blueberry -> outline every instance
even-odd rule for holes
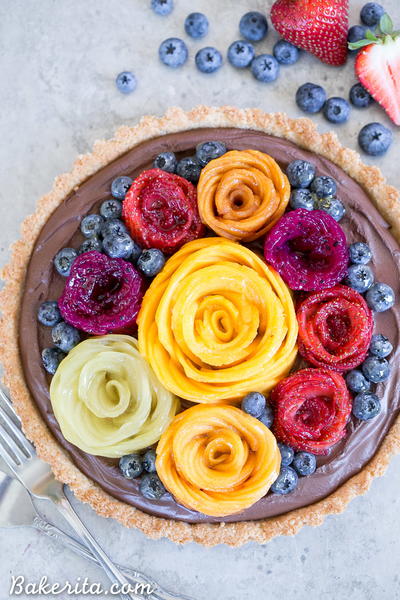
[[[111,258],[120,258],[126,260],[131,259],[134,252],[137,251],[136,244],[127,233],[123,233],[121,234],[110,234],[104,237],[103,242],[103,248],[105,253]]]
[[[380,400],[376,394],[369,392],[362,392],[355,397],[353,401],[353,405],[352,410],[354,416],[359,419],[365,421],[369,420],[373,418],[379,414],[381,410],[381,404]]]
[[[393,347],[391,343],[387,337],[382,334],[374,334],[371,339],[369,350],[370,354],[371,354],[380,358],[384,358],[391,354]]]
[[[156,472],[156,453],[154,449],[148,449],[143,456],[143,466],[144,470],[150,473]]]
[[[159,273],[163,267],[165,263],[165,257],[162,251],[158,249],[153,248],[143,250],[138,259],[137,264],[138,269],[145,275],[148,277],[153,277]]]
[[[58,323],[62,320],[57,301],[46,301],[41,303],[38,310],[38,321],[45,326],[52,327]]]
[[[101,215],[95,214],[89,214],[83,218],[81,222],[80,227],[82,233],[86,238],[90,238],[94,235],[98,235],[100,233],[103,222],[104,224],[104,219]]]
[[[268,23],[266,17],[262,13],[255,11],[251,11],[242,16],[239,25],[239,29],[242,36],[246,39],[250,41],[259,41],[263,39],[267,34],[268,30]]]
[[[61,321],[53,327],[51,332],[52,340],[55,346],[61,350],[62,352],[67,353],[80,342],[80,334],[78,330],[74,327],[68,324],[63,321]]]
[[[355,83],[351,88],[349,94],[350,101],[354,106],[358,108],[362,108],[370,106],[374,101],[373,97],[370,94],[360,83]]]
[[[178,162],[176,171],[178,175],[184,178],[193,183],[197,183],[199,179],[201,171],[201,166],[196,156],[192,156],[190,157],[186,157],[182,159]]]
[[[281,456],[281,466],[288,466],[292,463],[294,456],[294,450],[289,446],[280,442],[279,441],[278,446]]]
[[[298,61],[299,56],[299,52],[298,48],[289,42],[283,39],[276,42],[273,48],[273,54],[276,59],[280,64],[285,65],[291,65]]]
[[[274,418],[274,414],[272,408],[268,403],[265,408],[260,417],[258,417],[258,420],[262,423],[268,428],[271,428]]]
[[[316,458],[313,454],[306,452],[299,452],[295,454],[293,461],[293,467],[299,476],[308,476],[314,473],[316,469]]]
[[[56,269],[59,274],[65,277],[69,276],[74,259],[77,257],[77,253],[75,249],[71,248],[64,248],[58,252],[54,258],[54,264]]]
[[[278,61],[270,54],[261,54],[253,59],[251,66],[251,71],[254,77],[259,81],[264,83],[268,83],[276,80],[279,74],[280,69]]]
[[[166,16],[170,14],[174,8],[174,4],[173,0],[151,0],[151,7],[153,11],[157,14],[162,16]]]
[[[348,269],[346,280],[346,284],[353,289],[361,294],[367,291],[373,285],[374,281],[374,277],[373,273],[371,269],[368,265],[358,264],[352,264]]]
[[[100,214],[106,219],[110,219],[119,218],[122,214],[122,203],[118,200],[114,198],[106,200],[101,204],[100,209]]]
[[[121,457],[119,461],[119,468],[126,479],[133,479],[138,477],[142,474],[143,470],[143,466],[142,459],[141,455],[137,453],[133,453]]]
[[[135,76],[132,72],[128,71],[123,71],[117,75],[116,80],[116,85],[119,91],[124,94],[130,94],[136,89],[137,85],[137,80]]]
[[[196,53],[195,58],[195,62],[197,67],[201,72],[209,74],[214,72],[218,70],[222,65],[223,60],[222,55],[216,48],[209,46],[201,49]]]
[[[361,371],[357,369],[353,369],[347,373],[345,378],[347,386],[350,390],[357,393],[362,392],[369,391],[371,386],[370,382],[366,379]]]
[[[349,247],[349,257],[351,262],[355,264],[366,264],[371,261],[372,253],[367,243],[359,242],[354,242]]]
[[[65,358],[66,354],[59,349],[60,348],[47,348],[43,349],[42,354],[41,352],[43,366],[46,371],[51,374],[54,375],[61,361]]]
[[[298,483],[298,476],[296,472],[292,467],[288,466],[282,466],[278,477],[272,485],[270,489],[273,493],[281,495],[285,495],[291,493],[296,487]]]
[[[373,285],[368,291],[366,295],[366,300],[368,305],[373,311],[378,312],[383,312],[389,309],[394,305],[395,299],[395,295],[393,289],[387,284],[378,282]]]
[[[119,219],[115,218],[111,218],[113,219],[108,219],[103,222],[100,233],[103,237],[107,237],[109,235],[121,235],[128,232],[126,225]]]
[[[227,56],[230,63],[235,67],[239,68],[243,68],[248,67],[251,63],[255,55],[255,51],[253,46],[250,42],[239,40],[232,43],[229,47]]]
[[[392,131],[383,125],[377,122],[373,122],[364,126],[360,131],[358,137],[358,142],[362,150],[367,154],[374,156],[379,156],[384,154],[388,150],[392,143],[393,137]]]
[[[325,198],[317,199],[314,206],[316,209],[323,210],[338,222],[343,218],[346,212],[345,208],[342,202],[334,197],[332,198]]]
[[[302,208],[310,211],[314,209],[314,197],[308,189],[301,188],[297,189],[296,188],[291,191],[290,198],[290,204],[291,208],[295,209]]]
[[[248,414],[256,418],[260,418],[266,407],[266,399],[264,395],[258,392],[250,392],[242,399],[241,406],[242,410]]]
[[[158,500],[167,492],[161,481],[156,473],[147,473],[142,476],[140,483],[140,491],[143,496],[148,499],[153,500]]]
[[[132,184],[132,179],[127,176],[120,176],[112,181],[111,186],[111,195],[115,198],[119,200],[124,200],[126,194]]]
[[[323,107],[326,101],[326,94],[325,90],[321,86],[308,82],[299,87],[296,93],[296,103],[300,109],[307,113],[316,113],[320,111]]]
[[[326,102],[324,106],[323,113],[326,119],[331,122],[337,124],[345,123],[348,119],[350,114],[350,106],[348,102],[344,98],[338,97],[330,97]]]
[[[332,177],[326,176],[316,176],[311,183],[310,188],[319,198],[324,198],[335,195],[337,188],[336,182]]]
[[[380,21],[381,17],[385,14],[385,10],[381,5],[374,2],[369,2],[362,7],[360,14],[360,18],[362,22],[367,26],[372,26],[377,25]]]
[[[362,25],[356,25],[351,27],[350,27],[348,31],[347,40],[350,43],[354,43],[359,41],[365,39],[366,32],[368,28]]]
[[[222,142],[218,141],[206,141],[206,142],[198,144],[196,148],[196,156],[199,163],[203,167],[210,162],[210,161],[219,157],[226,153],[227,151],[226,145]]]
[[[205,36],[208,32],[209,24],[207,17],[203,13],[197,12],[193,12],[186,17],[184,25],[185,30],[188,35],[193,38],[201,38]]]
[[[373,383],[377,383],[385,381],[389,377],[391,369],[388,361],[384,358],[379,358],[375,356],[368,356],[365,360],[361,367],[364,375],[367,379]]]
[[[177,38],[168,38],[162,42],[159,48],[159,57],[162,62],[166,65],[170,67],[175,68],[182,66],[187,61],[188,57],[188,52],[186,44],[181,39]]]
[[[91,251],[96,251],[101,252],[102,250],[102,243],[100,239],[97,235],[95,235],[90,238],[85,239],[78,249],[78,253],[80,254]]]
[[[293,187],[298,188],[306,188],[309,186],[315,175],[315,169],[314,165],[307,161],[301,160],[297,160],[290,162],[286,170],[287,175],[290,183]]]
[[[169,151],[165,151],[167,152],[160,153],[155,159],[153,163],[153,168],[158,168],[164,171],[171,173],[175,173],[177,165],[177,159],[174,153]]]

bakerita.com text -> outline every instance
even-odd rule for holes
[[[15,596],[46,596],[50,597],[62,595],[75,596],[81,595],[84,596],[118,596],[122,594],[135,594],[139,596],[149,596],[157,590],[147,583],[131,582],[125,585],[112,584],[107,588],[98,582],[90,582],[87,577],[83,578],[79,577],[73,582],[67,580],[63,582],[49,582],[48,577],[44,575],[36,582],[29,581],[22,575],[12,575],[9,593],[10,597]]]

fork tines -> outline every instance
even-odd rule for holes
[[[13,466],[22,464],[35,455],[35,451],[32,445],[27,439],[20,428],[20,420],[15,411],[9,398],[4,391],[0,387],[0,455],[8,465],[12,460]]]

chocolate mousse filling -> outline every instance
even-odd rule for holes
[[[398,300],[400,292],[400,247],[390,233],[389,227],[362,188],[341,169],[327,159],[304,150],[288,141],[255,131],[232,128],[211,128],[190,130],[153,139],[140,144],[92,176],[64,200],[47,221],[36,242],[27,271],[20,313],[19,340],[21,357],[27,384],[43,418],[61,446],[69,452],[71,458],[80,470],[112,496],[155,516],[171,518],[192,523],[225,521],[230,522],[268,518],[314,503],[326,497],[363,468],[373,456],[400,411],[399,345],[400,325],[399,302],[389,311],[375,315],[375,332],[386,334],[395,348],[390,358],[392,370],[388,381],[376,387],[382,403],[382,412],[369,422],[360,422],[354,419],[349,423],[347,436],[333,448],[327,456],[318,458],[318,469],[311,477],[301,479],[295,491],[287,496],[269,494],[242,513],[222,518],[213,518],[182,507],[168,493],[160,501],[150,501],[139,494],[138,481],[126,480],[120,473],[117,461],[87,454],[65,441],[52,411],[49,395],[50,378],[42,368],[41,349],[52,345],[50,330],[37,323],[38,305],[45,300],[58,299],[66,282],[54,269],[52,259],[61,248],[69,246],[77,248],[83,239],[79,229],[80,220],[87,214],[98,211],[100,203],[110,197],[111,180],[120,175],[128,175],[134,178],[144,170],[150,168],[156,155],[167,150],[176,152],[178,156],[191,155],[198,143],[208,140],[223,140],[229,149],[256,149],[273,156],[284,170],[293,159],[304,159],[314,163],[318,175],[331,175],[338,184],[338,196],[346,206],[347,213],[341,224],[346,233],[348,243],[365,240],[370,246],[373,255],[372,266],[376,280],[392,285]]]

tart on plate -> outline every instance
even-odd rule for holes
[[[310,120],[229,107],[199,107],[189,112],[171,108],[163,118],[144,117],[137,127],[122,127],[111,141],[96,142],[93,153],[78,158],[71,173],[57,177],[53,190],[40,200],[37,211],[24,222],[21,240],[14,244],[11,262],[4,270],[5,286],[1,293],[1,358],[5,368],[5,380],[28,437],[34,442],[39,456],[51,465],[57,477],[103,516],[111,516],[154,537],[165,536],[178,543],[194,541],[207,545],[264,542],[279,534],[293,535],[304,525],[319,525],[326,515],[342,511],[353,497],[366,491],[373,477],[383,473],[392,454],[400,449],[399,309],[400,204],[398,191],[388,185],[378,168],[364,165],[356,153],[341,146],[334,134],[319,134]],[[323,193],[320,186],[337,186]]]

